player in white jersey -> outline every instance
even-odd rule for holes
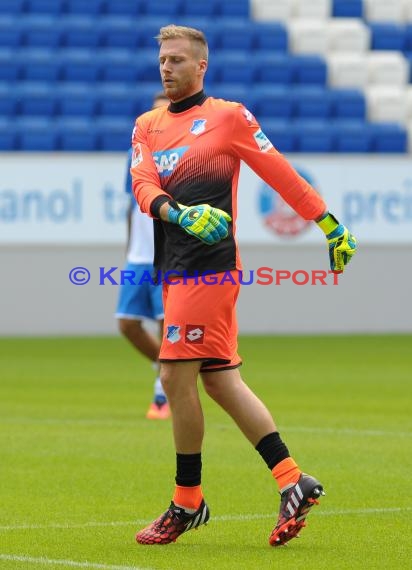
[[[132,188],[130,171],[131,151],[129,151],[125,189],[130,197],[130,204],[128,212],[128,237],[127,260],[125,271],[130,271],[131,279],[120,285],[118,304],[115,316],[118,320],[120,332],[125,336],[138,351],[151,360],[156,371],[156,379],[154,385],[154,398],[145,416],[149,419],[166,419],[170,417],[170,409],[158,375],[158,357],[163,328],[163,318],[162,289],[161,284],[155,284],[153,277],[153,257],[154,253],[153,234],[153,220],[141,212],[132,193]],[[158,321],[159,331],[159,338],[152,334],[143,325],[143,321],[147,319]],[[164,93],[159,93],[154,96],[153,109],[170,103]]]

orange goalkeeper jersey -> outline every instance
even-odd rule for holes
[[[166,195],[185,205],[209,204],[228,212],[234,220],[230,223],[228,238],[212,246],[206,245],[187,233],[177,225],[156,219],[154,224],[155,238],[155,254],[154,263],[157,270],[193,274],[209,271],[219,272],[242,268],[236,240],[237,190],[241,159],[248,164],[258,176],[277,191],[293,209],[305,219],[316,219],[324,213],[326,206],[322,198],[293,168],[265,136],[255,118],[242,104],[204,96],[200,100],[200,104],[195,104],[179,112],[173,112],[182,108],[179,103],[153,110],[138,117],[132,137],[133,153],[131,171],[133,182],[133,191],[142,211],[151,215],[151,204],[157,197]]]

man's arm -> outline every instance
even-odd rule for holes
[[[281,195],[286,202],[303,218],[315,221],[326,236],[328,244],[331,271],[342,272],[345,265],[349,262],[356,251],[356,240],[346,227],[339,223],[333,215],[328,212],[327,205],[319,194],[307,181],[303,179],[282,154],[278,152],[262,131],[256,119],[243,106],[239,105],[234,112],[232,144],[235,153],[242,159],[268,184]]]
[[[177,224],[188,234],[208,245],[217,243],[228,236],[228,223],[232,219],[227,213],[217,208],[213,208],[207,204],[202,204],[194,206],[187,206],[174,202],[171,196],[164,192],[161,188],[158,172],[145,138],[143,129],[139,120],[136,124],[133,136],[133,151],[131,165],[131,173],[133,181],[133,192],[142,212],[146,213],[155,218],[159,218],[166,222]]]

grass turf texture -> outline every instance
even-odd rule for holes
[[[183,535],[177,543],[162,547],[144,547],[134,543],[134,533],[168,506],[173,488],[175,462],[170,422],[150,422],[143,417],[152,395],[153,369],[120,338],[0,339],[0,568],[13,570],[77,568],[179,570],[198,568],[202,570],[253,569],[271,568],[317,570],[411,568],[411,460],[412,336],[398,336],[270,337],[241,337],[240,350],[244,360],[242,375],[275,415],[281,433],[301,467],[324,482],[327,495],[308,517],[308,527],[286,547],[274,549],[267,544],[276,517],[279,501],[272,478],[264,463],[226,415],[203,394],[206,422],[203,486],[213,516],[208,526]]]

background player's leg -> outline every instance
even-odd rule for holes
[[[159,377],[158,358],[160,348],[161,336],[158,338],[144,328],[142,321],[133,319],[127,319],[119,318],[119,329],[123,336],[127,338],[134,348],[142,354],[152,362],[156,370],[156,378],[154,384],[154,397],[145,416],[149,419],[166,419],[170,417],[170,411],[164,391]],[[163,320],[159,322],[159,330],[162,331],[163,327]]]
[[[119,318],[119,329],[122,335],[126,337],[132,345],[152,362],[157,362],[160,348],[160,340],[157,338],[143,327],[142,321],[139,320]]]

